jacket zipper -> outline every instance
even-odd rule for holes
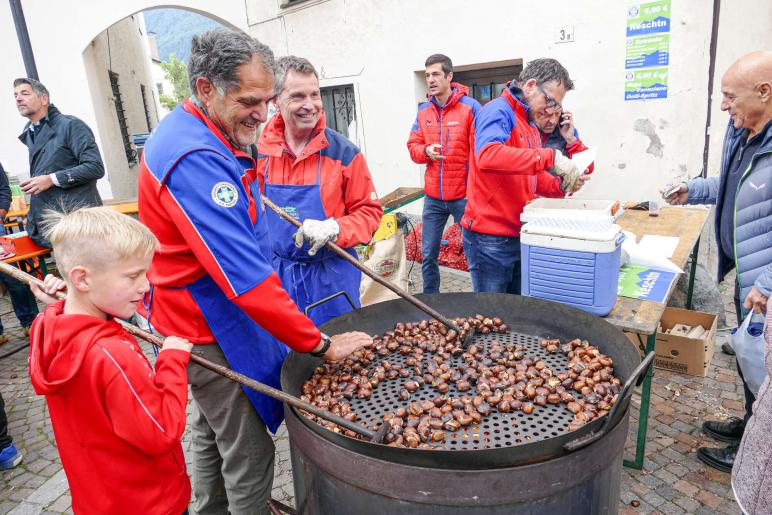
[[[443,181],[443,160],[440,160],[439,189],[440,196],[440,200],[444,200],[443,197],[443,187],[442,189]],[[439,118],[440,146],[440,150],[443,151],[442,125],[442,120],[443,108],[440,108]]]

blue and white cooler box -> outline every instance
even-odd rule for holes
[[[611,311],[616,301],[621,254],[621,244],[625,237],[619,226],[607,220],[572,220],[564,218],[534,218],[523,226],[521,232],[522,295],[540,298],[567,304],[600,316],[605,316]]]

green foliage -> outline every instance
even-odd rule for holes
[[[148,31],[156,34],[159,54],[161,61],[168,61],[172,53],[186,63],[189,57],[191,37],[196,34],[222,26],[218,22],[194,12],[181,9],[169,8],[146,10],[143,13]]]
[[[191,96],[187,68],[184,62],[176,58],[174,54],[171,54],[168,62],[161,62],[160,64],[165,74],[166,79],[173,85],[174,91],[173,96],[164,94],[160,95],[159,101],[166,109],[171,110],[184,100]]]

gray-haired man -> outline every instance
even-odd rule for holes
[[[19,138],[29,149],[30,169],[30,178],[22,181],[21,186],[25,193],[30,194],[30,209],[27,220],[27,228],[30,238],[39,245],[50,247],[40,228],[41,219],[46,209],[67,211],[84,207],[97,206],[102,204],[96,185],[97,180],[104,176],[104,167],[92,132],[84,122],[74,116],[64,115],[50,102],[49,92],[43,84],[32,78],[19,78],[14,81],[14,96],[17,108],[22,116],[29,120]]]
[[[532,122],[537,118],[561,110],[563,98],[573,87],[568,71],[555,59],[537,59],[527,64],[516,81],[511,82],[500,97],[486,104],[476,116],[472,133],[466,208],[462,220],[464,252],[467,258],[475,292],[494,292],[520,294],[520,216],[525,205],[536,196],[561,197],[582,187],[588,176],[581,176],[574,163],[557,150],[542,147],[540,131]]]
[[[193,96],[166,116],[146,143],[139,172],[139,219],[153,231],[160,243],[148,275],[152,287],[142,312],[159,334],[183,336],[197,345],[194,353],[272,386],[279,387],[279,371],[287,351],[285,344],[293,349],[336,361],[372,340],[361,332],[327,338],[301,313],[282,286],[271,264],[271,242],[258,187],[251,187],[256,178],[254,158],[246,151],[255,142],[257,126],[266,120],[268,103],[274,96],[273,54],[269,48],[246,34],[220,29],[193,37],[188,68]],[[224,514],[241,515],[265,513],[273,482],[274,444],[266,429],[276,431],[283,416],[282,404],[193,364],[187,369],[194,405],[192,424],[194,458],[192,511],[197,514]]]

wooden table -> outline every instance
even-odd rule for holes
[[[14,239],[14,244],[16,251],[15,255],[3,260],[5,263],[14,264],[22,270],[43,279],[48,272],[44,256],[51,254],[51,249],[46,247],[41,247],[34,243],[29,237],[25,235]],[[37,266],[34,262],[37,261]]]
[[[138,214],[138,203],[136,199],[129,199],[127,200],[110,200],[104,201],[104,205],[113,209],[123,214],[129,215]],[[12,219],[16,219],[20,231],[24,231],[24,220],[29,212],[29,208],[28,206],[23,209],[9,211],[6,215],[6,220]]]
[[[687,296],[687,309],[691,309],[694,280],[701,233],[711,210],[700,208],[682,208],[670,207],[660,209],[658,217],[649,216],[647,211],[625,211],[616,222],[625,230],[634,233],[638,239],[647,234],[679,237],[679,242],[671,261],[684,270],[691,256],[691,262]],[[655,350],[656,336],[659,322],[665,310],[667,301],[672,293],[672,289],[664,303],[658,303],[619,296],[611,312],[605,319],[622,330],[646,337],[646,354]],[[635,459],[623,461],[626,466],[641,469],[643,465],[653,371],[653,366],[646,375],[642,386],[638,433],[637,437]]]

